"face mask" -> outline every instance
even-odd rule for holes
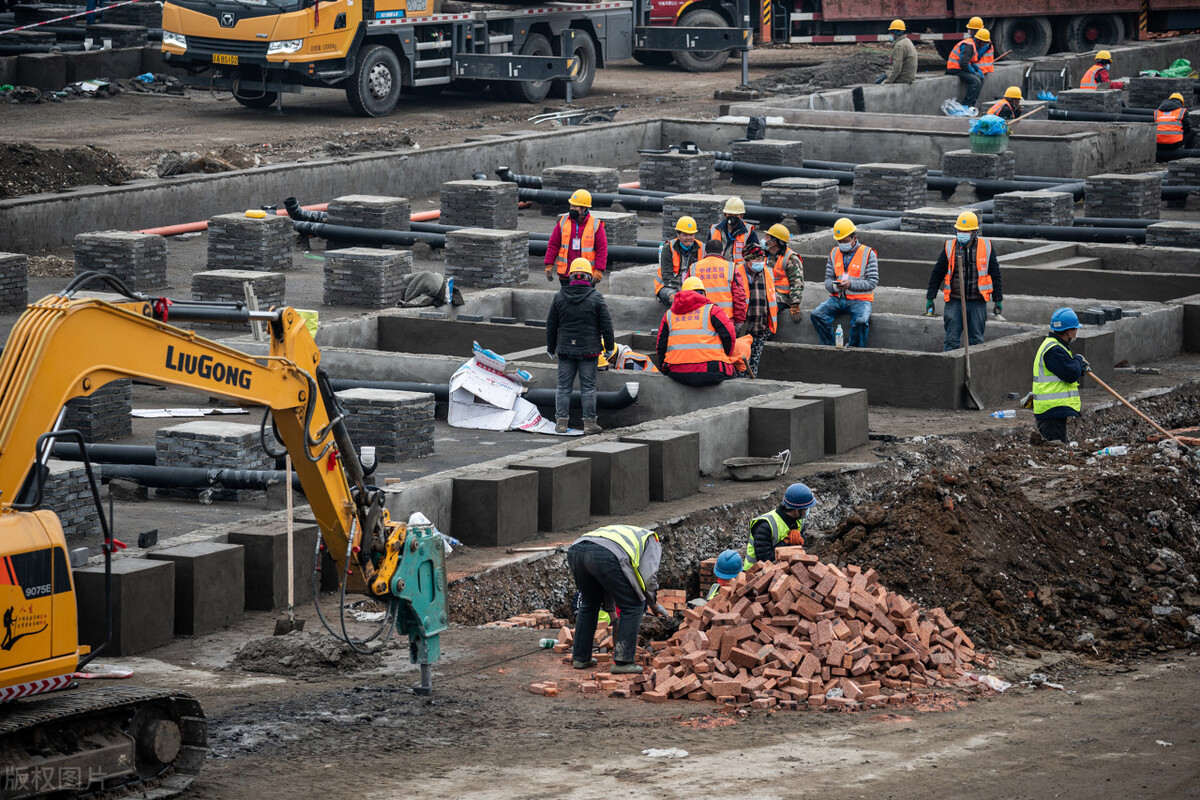
[[[740,223],[740,219],[736,216],[726,216],[725,218],[726,222],[729,227],[734,227]]]
[[[957,232],[956,237],[958,243],[965,246],[970,242],[972,237],[970,232]]]
[[[572,220],[578,220],[580,216],[580,211],[576,209],[570,209],[569,212],[569,218]]]
[[[753,272],[757,273],[762,272],[764,268],[765,262],[761,261],[755,261],[750,263],[750,267]]]
[[[838,247],[840,251],[845,252],[850,252],[853,248],[855,244],[851,241],[845,241],[843,242],[838,242]]]

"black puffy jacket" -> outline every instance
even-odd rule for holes
[[[610,347],[614,341],[614,333],[610,314],[602,294],[592,287],[585,285],[569,285],[562,288],[556,293],[547,317],[547,350],[559,356],[594,356],[600,354],[604,348],[602,340]]]

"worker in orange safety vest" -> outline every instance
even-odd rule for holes
[[[698,277],[693,276],[684,281],[681,289],[674,297],[671,309],[664,315],[658,331],[656,353],[661,372],[683,384],[696,387],[715,385],[733,376],[732,358],[735,336],[734,326],[726,314],[706,297],[704,285]]]
[[[989,240],[979,236],[980,222],[975,212],[965,211],[959,214],[955,224],[956,236],[947,242],[931,274],[926,297],[926,316],[933,316],[935,293],[940,290],[943,298],[944,335],[943,352],[959,348],[964,325],[962,295],[957,270],[961,268],[966,297],[966,324],[969,345],[983,344],[986,325],[987,303],[993,301],[993,312],[997,317],[1001,314],[1003,296],[1000,271],[996,253]]]
[[[830,296],[809,314],[822,345],[835,346],[834,319],[839,315],[849,313],[851,317],[851,329],[846,344],[851,347],[866,347],[869,333],[869,321],[874,299],[874,291],[878,284],[878,260],[875,250],[858,242],[855,224],[849,218],[840,218],[834,223],[833,234],[836,245],[831,251],[826,265],[825,286]]]
[[[547,281],[552,281],[556,274],[563,288],[570,283],[570,265],[578,258],[585,258],[592,267],[592,281],[594,286],[602,280],[607,263],[607,240],[604,225],[590,213],[592,198],[590,192],[584,189],[579,189],[573,193],[568,202],[569,212],[561,215],[551,233],[544,261]]]
[[[1157,148],[1158,152],[1167,152],[1182,148],[1190,148],[1194,146],[1195,132],[1191,127],[1183,95],[1179,93],[1173,93],[1154,111]]]
[[[1109,69],[1113,62],[1112,54],[1107,50],[1101,50],[1096,55],[1094,65],[1088,68],[1083,75],[1079,88],[1087,90],[1114,89],[1124,89],[1124,82],[1111,80]]]

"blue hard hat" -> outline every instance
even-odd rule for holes
[[[727,549],[718,556],[713,571],[715,576],[720,579],[726,580],[730,580],[736,577],[742,571],[743,565],[743,557],[735,550],[731,549]]]
[[[811,490],[804,483],[794,483],[787,488],[783,500],[783,505],[789,509],[800,510],[807,509],[815,504],[815,498]]]
[[[1059,332],[1072,329],[1076,329],[1080,327],[1079,319],[1076,314],[1072,309],[1063,307],[1056,310],[1051,317],[1050,327],[1052,331]]]

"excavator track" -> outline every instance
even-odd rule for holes
[[[207,721],[198,702],[185,692],[129,687],[90,687],[24,699],[0,706],[0,800],[48,797],[105,800],[127,797],[163,799],[173,797],[185,790],[197,775],[207,754]]]

